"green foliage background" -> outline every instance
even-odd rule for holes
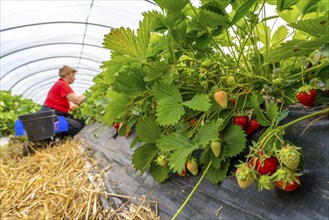
[[[15,122],[18,118],[19,115],[34,113],[38,111],[41,107],[41,106],[37,104],[30,99],[26,99],[21,96],[22,95],[12,95],[11,91],[6,91],[0,90],[0,113],[1,111],[0,118],[0,135],[3,136],[7,136],[11,134],[15,134],[14,128],[15,124]]]

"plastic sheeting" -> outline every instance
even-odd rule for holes
[[[244,190],[240,189],[233,174],[234,168],[232,163],[229,176],[223,183],[214,185],[204,179],[193,196],[177,219],[247,219],[329,219],[328,203],[329,195],[328,187],[329,175],[328,154],[329,143],[328,139],[329,123],[328,116],[319,120],[309,119],[290,127],[286,131],[285,138],[291,141],[302,148],[304,154],[306,166],[301,181],[302,185],[292,192],[288,193],[276,188],[274,190],[258,192],[256,184]],[[159,206],[159,212],[161,219],[171,219],[190,193],[202,174],[195,176],[182,177],[178,175],[173,175],[163,183],[157,183],[146,173],[141,176],[133,169],[131,162],[133,150],[129,146],[134,134],[127,138],[120,137],[112,138],[113,132],[113,127],[106,128],[96,124],[86,127],[80,134],[92,148],[94,157],[101,162],[101,166],[105,167],[110,163],[114,165],[107,173],[105,181],[107,192],[132,196],[146,195],[148,199],[157,201]],[[287,122],[309,113],[314,110],[305,110],[298,108],[290,108],[289,118],[284,121]],[[112,203],[118,207],[125,202],[117,199],[113,199]],[[236,159],[243,159],[243,154]],[[220,213],[216,217],[216,211]]]
[[[110,59],[110,51],[102,47],[104,35],[110,32],[111,28],[125,27],[136,29],[144,11],[153,10],[160,10],[152,0],[108,0],[60,1],[18,0],[12,1],[0,1],[1,19],[0,31],[1,51],[0,60],[1,64],[0,83],[0,90],[11,90],[13,94],[21,95],[25,98],[29,98],[40,104],[43,102],[50,87],[58,78],[58,70],[64,65],[72,66],[78,70],[75,82],[72,86],[76,93],[81,94],[93,84],[92,78],[99,73],[102,62]]]

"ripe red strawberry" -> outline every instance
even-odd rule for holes
[[[191,119],[189,122],[189,123],[191,126],[195,124],[197,121],[195,119]]]
[[[120,125],[120,123],[114,123],[114,125],[113,125],[115,129],[119,129]]]
[[[274,173],[277,169],[278,163],[277,159],[275,157],[271,156],[272,157],[266,158],[262,161],[262,159],[258,158],[254,158],[251,160],[251,164],[255,167],[256,171],[260,174],[265,174],[270,175]],[[256,165],[255,163],[256,160]]]
[[[287,181],[284,187],[284,182],[283,180],[277,181],[276,182],[276,186],[281,189],[288,192],[292,191],[296,189],[297,189],[300,184],[299,182],[299,178],[298,176],[296,177],[297,181],[291,180],[292,181]]]
[[[220,142],[218,141],[212,141],[211,146],[212,151],[215,156],[215,157],[219,157],[221,153],[221,147],[222,147]]]
[[[252,133],[257,130],[262,126],[258,123],[257,119],[253,118],[254,119],[251,119],[248,125],[248,127],[246,133],[248,135],[252,134]]]
[[[187,172],[187,164],[185,164],[185,166],[181,173],[178,175],[182,176],[186,176]]]
[[[187,163],[187,167],[188,171],[192,173],[194,175],[198,175],[198,165],[196,161],[197,160],[191,159],[193,160],[189,160]]]
[[[219,90],[214,93],[214,98],[216,102],[217,102],[220,107],[225,108],[227,107],[227,95],[225,91]]]
[[[248,127],[248,117],[246,116],[235,116],[233,122],[234,124],[239,125],[240,125],[243,130],[246,131]]]
[[[232,98],[231,101],[233,107],[235,107],[236,103],[236,99],[234,98]]]
[[[313,106],[317,93],[315,89],[311,89],[307,91],[301,91],[298,93],[297,93],[296,97],[300,103],[304,105],[304,106],[311,107]]]

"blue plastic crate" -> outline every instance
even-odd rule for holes
[[[58,121],[54,122],[54,129],[55,133],[68,131],[68,123],[64,116],[56,116],[58,117]],[[15,125],[15,132],[16,136],[24,136],[25,134],[24,128],[22,122],[20,120],[16,120]]]

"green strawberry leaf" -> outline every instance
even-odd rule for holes
[[[158,5],[163,9],[165,9],[169,11],[167,12],[172,12],[174,13],[179,12],[188,4],[188,0],[172,1],[174,0],[154,0],[154,2]]]
[[[166,63],[162,62],[155,62],[153,63],[149,63],[148,66],[146,66],[144,67],[145,73],[146,76],[145,76],[144,80],[148,82],[156,79],[164,74],[169,73],[170,67],[170,65]]]
[[[173,28],[172,33],[173,39],[178,43],[180,43],[185,40],[187,25],[185,21],[184,20],[180,22]]]
[[[231,125],[225,129],[224,130],[223,144],[226,145],[226,156],[231,157],[237,156],[246,146],[246,135],[244,131],[242,130],[240,126],[236,125]]]
[[[300,12],[296,6],[292,6],[289,10],[284,10],[278,13],[281,18],[288,23],[295,23],[300,15]]]
[[[208,111],[211,106],[209,97],[205,94],[196,94],[191,100],[183,102],[183,106],[184,105],[194,110],[199,111],[204,111],[204,112]]]
[[[329,69],[329,65],[326,66],[319,71],[318,76],[322,81],[326,90],[329,90],[329,80],[328,75]],[[328,44],[327,47],[329,46]]]
[[[278,61],[285,60],[292,57],[307,56],[315,50],[322,46],[326,43],[328,42],[328,36],[321,36],[323,37],[315,38],[308,40],[294,39],[283,43],[278,47],[272,50],[271,53],[271,58],[270,56],[271,61]]]
[[[259,124],[263,126],[269,126],[270,124],[270,123],[266,117],[264,115],[261,108],[260,107],[260,102],[258,96],[254,93],[253,92],[251,99],[255,114],[257,118]]]
[[[103,43],[104,47],[117,52],[120,54],[127,55],[136,59],[138,60],[142,59],[144,54],[141,54],[138,47],[137,39],[134,33],[134,31],[129,28],[125,29],[124,27],[119,27],[121,28],[113,28],[110,33],[105,35]]]
[[[283,109],[279,115],[278,114],[277,120],[277,124],[288,116],[289,112],[289,110],[288,109],[284,109],[284,111]]]
[[[178,89],[175,85],[165,82],[161,81],[162,82],[155,83],[153,87],[153,92],[155,97],[160,100],[163,99],[170,99],[174,100],[178,102],[182,102],[182,97]]]
[[[272,36],[271,40],[270,41],[271,47],[273,47],[277,46],[285,40],[287,35],[289,34],[289,32],[287,28],[288,27],[281,25],[283,26],[278,27],[278,28],[274,33]]]
[[[210,160],[211,162],[212,160],[212,166],[216,169],[220,169],[221,165],[221,163],[226,161],[226,153],[223,151],[226,151],[225,146],[226,145],[222,145],[222,152],[218,158],[216,157],[215,156],[212,151],[211,148],[207,148],[201,153],[200,158],[200,164],[208,164]]]
[[[156,17],[160,16],[160,13],[155,11],[150,11],[143,13],[143,21],[140,21],[139,23],[139,27],[137,30],[137,43],[138,41],[137,49],[142,56],[143,58],[147,56],[147,52],[149,44],[150,38],[150,33],[153,28],[154,24],[154,21]]]
[[[291,7],[300,1],[298,0],[277,0],[277,9],[279,12],[284,10],[286,9],[290,9],[290,7]]]
[[[176,150],[180,148],[186,147],[190,147],[194,146],[194,143],[186,136],[188,135],[179,132],[176,132],[165,135],[163,135],[158,139],[156,141],[158,148],[164,151],[171,151]]]
[[[209,163],[210,161],[210,159],[212,152],[210,148],[205,148],[202,152],[199,159],[200,159],[200,164],[203,164],[204,165]]]
[[[218,133],[219,127],[223,125],[224,121],[223,119],[219,119],[216,121],[212,121],[211,123],[207,124],[204,125],[199,128],[194,138],[193,137],[193,142],[194,142],[200,145],[206,145],[211,141],[218,138]]]
[[[160,183],[166,180],[169,176],[170,169],[167,165],[166,167],[155,164],[153,165],[151,165],[149,170],[151,174],[155,181]]]
[[[115,74],[123,67],[129,64],[136,62],[136,58],[135,60],[134,58],[120,55],[115,55],[117,56],[112,55],[111,59],[108,61],[102,63],[104,64],[100,67],[105,69],[104,70],[101,74],[104,75],[104,79],[105,83],[110,84],[114,81]]]
[[[139,94],[146,89],[146,85],[143,79],[145,77],[144,76],[141,70],[137,68],[127,68],[129,69],[124,69],[124,71],[120,71],[115,78],[114,83],[113,81],[112,87],[113,91],[115,91],[119,93],[124,93],[131,96],[137,95],[141,95]]]
[[[140,142],[140,139],[137,134],[132,140],[130,144],[130,148],[133,148],[136,144]]]
[[[266,107],[266,115],[268,119],[272,122],[276,121],[277,118],[279,114],[279,110],[277,104],[274,102],[269,103]]]
[[[211,28],[215,28],[219,26],[227,26],[229,22],[229,21],[227,17],[228,16],[224,17],[224,16],[208,10],[205,10],[201,9],[200,12],[200,19],[202,23],[210,27]],[[223,12],[221,11],[221,13],[225,13]]]
[[[238,21],[248,13],[250,8],[253,6],[256,1],[257,0],[248,0],[237,9],[235,14],[230,23],[231,26],[238,22]]]
[[[154,144],[151,144],[147,143],[137,148],[134,152],[132,156],[132,163],[135,169],[141,171],[141,175],[145,172],[153,160],[157,157],[159,150]]]
[[[328,36],[329,24],[328,19],[329,21],[329,13],[327,12],[324,16],[317,18],[313,19],[301,20],[297,21],[297,23],[289,23],[288,25],[292,27],[305,32],[316,37],[327,36]]]
[[[109,125],[111,125],[119,118],[125,115],[129,110],[128,105],[129,107],[130,100],[128,95],[111,92],[111,96],[113,99],[111,100],[106,108],[106,112],[103,118],[103,121]]]
[[[136,127],[136,131],[141,141],[145,143],[156,143],[156,141],[159,137],[160,138],[161,133],[160,129],[155,121],[149,118],[144,118],[146,119],[142,119],[137,123]]]
[[[230,166],[230,160],[228,160],[223,162],[222,162],[219,169],[214,168],[213,166],[209,169],[207,174],[206,177],[212,184],[216,184],[225,180]]]
[[[169,99],[164,99],[160,100],[157,106],[156,110],[157,122],[161,125],[173,125],[177,123],[181,117],[185,112],[183,105],[175,100],[171,99],[173,98],[167,98]]]
[[[196,149],[197,149],[197,145],[188,145],[190,146],[185,146],[176,150],[172,153],[170,155],[169,160],[169,164],[170,170],[171,168],[173,172],[181,173],[184,169],[188,158],[192,152]]]

